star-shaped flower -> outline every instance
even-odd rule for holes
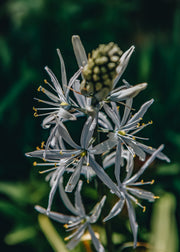
[[[61,180],[60,185],[60,194],[63,202],[66,207],[73,215],[66,215],[59,213],[51,211],[48,211],[40,206],[36,206],[35,209],[42,214],[46,215],[50,218],[58,222],[63,223],[68,232],[69,231],[74,231],[72,234],[65,238],[65,240],[70,240],[67,244],[67,248],[69,249],[73,249],[80,241],[82,237],[86,230],[88,230],[90,234],[92,241],[93,244],[97,252],[105,252],[104,248],[100,242],[97,238],[91,226],[92,224],[96,223],[101,213],[102,208],[104,205],[106,198],[104,195],[100,202],[99,201],[88,215],[85,212],[85,211],[81,196],[82,181],[79,181],[75,194],[75,206],[73,206],[66,193],[65,193]]]

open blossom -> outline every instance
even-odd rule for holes
[[[125,179],[121,182],[120,175],[120,170],[118,176],[116,176],[117,182],[118,187],[121,193],[120,196],[121,194],[119,201],[114,205],[112,209],[108,215],[103,221],[107,221],[114,217],[120,213],[125,203],[127,207],[130,224],[133,233],[134,241],[134,247],[136,247],[137,241],[137,237],[138,225],[136,221],[135,211],[133,205],[133,203],[143,208],[143,211],[145,211],[145,207],[140,204],[137,199],[137,198],[142,199],[148,200],[148,201],[152,202],[158,197],[156,196],[152,193],[143,189],[140,189],[139,186],[141,186],[149,184],[153,184],[154,181],[146,182],[142,180],[137,182],[139,178],[153,161],[158,155],[160,153],[164,146],[162,144],[152,155],[143,165],[139,170],[138,172],[133,175],[132,176],[134,166],[133,163],[133,158],[134,157],[130,156],[129,157],[125,155],[124,157],[127,161],[128,167],[126,168],[127,172]],[[129,158],[131,158],[131,161],[129,161]],[[118,160],[115,161],[118,162]]]
[[[132,155],[132,156],[137,155],[142,161],[145,160],[146,154],[147,153],[151,154],[156,150],[150,146],[145,145],[139,142],[138,140],[148,140],[147,138],[143,138],[136,135],[138,132],[148,125],[152,123],[153,122],[149,122],[146,124],[142,123],[141,125],[140,123],[142,120],[144,115],[153,102],[154,100],[152,99],[148,101],[142,105],[138,112],[131,116],[130,111],[131,113],[132,102],[133,98],[126,100],[126,106],[121,120],[120,114],[115,103],[111,103],[112,107],[104,103],[104,107],[105,111],[114,124],[114,129],[111,125],[111,128],[101,129],[102,132],[108,133],[109,131],[109,140],[110,142],[112,138],[117,140],[116,144],[114,144],[118,147],[116,147],[117,158],[119,162],[119,166],[121,162],[121,151],[122,145],[124,145]],[[167,156],[160,152],[157,156],[158,158],[166,161],[169,162],[169,158]]]
[[[77,79],[81,72],[81,68],[73,75],[68,84],[67,80],[65,66],[62,56],[59,49],[57,49],[57,52],[60,60],[61,66],[62,87],[60,84],[58,80],[52,71],[46,66],[45,69],[47,72],[51,80],[52,84],[51,84],[46,80],[45,79],[45,84],[46,84],[51,88],[52,92],[41,86],[39,86],[38,91],[40,91],[46,95],[50,101],[46,100],[38,99],[35,98],[38,102],[43,103],[47,105],[49,105],[49,107],[35,107],[33,108],[35,112],[34,115],[35,117],[40,116],[45,116],[45,117],[42,123],[43,128],[48,128],[51,124],[55,124],[56,122],[56,117],[60,120],[64,119],[65,120],[76,120],[76,118],[77,114],[73,111],[75,111],[73,107],[75,105],[69,95],[70,91],[71,88],[73,84]],[[47,111],[44,113],[38,113],[41,111]]]
[[[47,211],[47,210],[39,206],[36,206],[35,209],[42,214],[46,215],[50,218],[58,222],[63,223],[68,232],[69,231],[74,231],[72,234],[65,238],[65,241],[70,240],[67,244],[67,248],[69,249],[73,249],[80,241],[86,230],[88,230],[90,234],[92,242],[97,252],[105,252],[104,248],[96,236],[91,226],[93,224],[97,222],[106,199],[106,196],[103,196],[100,202],[99,201],[88,215],[85,212],[85,211],[81,196],[82,181],[79,181],[75,194],[75,205],[74,207],[65,192],[61,180],[60,185],[60,193],[62,200],[64,204],[69,210],[73,215],[66,215],[59,213],[51,211]]]
[[[98,177],[113,191],[118,191],[115,185],[108,175],[104,172],[103,168],[98,165],[94,158],[94,155],[101,154],[106,151],[110,149],[114,144],[115,139],[111,141],[107,140],[93,147],[92,146],[92,138],[95,126],[96,126],[96,119],[89,117],[84,126],[82,132],[80,140],[81,145],[77,145],[73,140],[69,134],[65,126],[60,122],[59,123],[58,131],[66,143],[67,143],[74,149],[48,149],[36,150],[32,152],[26,154],[26,156],[40,158],[47,161],[43,163],[39,163],[35,162],[35,166],[39,165],[42,166],[53,166],[52,168],[46,171],[51,171],[50,177],[51,177],[50,181],[51,189],[49,196],[48,208],[46,209],[50,210],[53,198],[57,188],[60,179],[63,175],[66,170],[67,172],[69,167],[73,167],[73,172],[70,177],[66,186],[66,192],[72,192],[80,178],[82,167],[86,164],[87,168],[86,170],[88,174],[88,166],[90,165],[93,170]],[[87,174],[88,179],[91,176]]]

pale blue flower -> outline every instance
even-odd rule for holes
[[[151,202],[152,202],[159,197],[154,196],[154,194],[148,191],[139,188],[137,187],[149,184],[153,184],[154,181],[146,182],[142,180],[137,182],[139,178],[153,161],[154,159],[158,157],[159,154],[162,150],[164,146],[162,144],[152,155],[142,166],[139,170],[139,171],[134,174],[132,174],[133,172],[134,164],[132,155],[127,156],[127,152],[124,156],[124,158],[127,162],[128,167],[126,167],[127,173],[125,179],[121,182],[120,175],[120,169],[118,174],[116,174],[117,185],[119,189],[120,193],[119,201],[114,205],[112,209],[108,215],[103,221],[107,221],[116,216],[120,213],[125,204],[126,204],[127,207],[130,224],[134,239],[134,247],[136,247],[137,241],[137,237],[138,225],[136,221],[135,211],[133,205],[133,203],[143,208],[143,211],[145,211],[145,207],[140,204],[137,199],[137,198],[141,199],[145,199]],[[118,162],[117,158],[116,160],[116,164]]]
[[[60,194],[63,202],[66,207],[73,215],[66,215],[59,213],[51,211],[47,211],[47,210],[39,206],[36,206],[35,209],[42,214],[46,215],[50,218],[58,222],[63,223],[68,232],[69,231],[74,231],[72,234],[65,238],[65,240],[70,240],[67,244],[67,248],[69,249],[73,249],[80,241],[82,237],[86,230],[88,230],[90,234],[92,241],[93,244],[97,252],[105,252],[104,248],[96,236],[91,226],[92,224],[96,223],[101,213],[102,208],[104,205],[106,198],[104,195],[100,202],[99,201],[88,215],[85,212],[84,206],[82,200],[80,192],[82,187],[82,181],[79,181],[75,194],[75,205],[73,206],[67,195],[64,190],[62,183],[61,181],[60,184]]]

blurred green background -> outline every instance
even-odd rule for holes
[[[79,35],[88,53],[99,44],[113,41],[119,45],[124,52],[133,44],[137,47],[123,76],[132,85],[143,82],[148,82],[148,88],[134,100],[137,109],[144,101],[154,98],[154,103],[145,119],[152,119],[155,123],[143,132],[143,136],[149,136],[151,146],[158,147],[162,142],[166,146],[164,152],[168,155],[172,162],[168,165],[162,162],[157,162],[146,173],[147,179],[154,178],[156,182],[150,189],[162,197],[153,206],[149,204],[146,213],[142,215],[141,210],[137,209],[137,218],[140,225],[139,240],[144,242],[145,246],[139,247],[135,251],[147,251],[149,242],[154,245],[152,251],[173,252],[178,252],[178,246],[180,223],[179,199],[180,193],[180,74],[180,0],[153,0],[149,1],[137,0],[78,0],[1,0],[0,13],[0,65],[1,73],[0,96],[1,158],[0,181],[0,251],[44,251],[57,251],[46,239],[38,222],[37,214],[34,209],[35,204],[47,205],[48,184],[44,182],[44,176],[38,174],[38,169],[32,166],[32,160],[25,158],[24,153],[32,150],[44,140],[46,140],[49,132],[41,129],[41,118],[34,118],[32,108],[35,103],[32,98],[37,96],[37,88],[47,76],[44,70],[44,66],[48,65],[60,79],[60,71],[56,48],[60,48],[65,61],[68,77],[78,69],[71,44],[71,36],[75,34]],[[116,232],[114,242],[118,248],[125,243],[121,251],[133,251],[128,246],[128,242],[133,240],[127,224],[127,218],[125,213],[119,219],[119,223],[112,221]],[[89,201],[93,203],[93,188],[92,192],[88,192]],[[62,226],[54,224],[59,232],[64,235]],[[75,251],[86,251],[82,244]]]

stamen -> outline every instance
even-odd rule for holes
[[[36,150],[41,150],[38,145],[36,148]]]
[[[42,141],[41,145],[41,149],[43,149],[45,142],[46,141]]]
[[[37,166],[37,162],[33,162],[33,166]]]
[[[38,117],[39,116],[36,111],[34,114],[34,117]]]
[[[152,180],[151,183],[151,185],[154,184],[155,180]]]
[[[144,206],[143,208],[143,212],[145,212],[146,211],[146,207]]]
[[[161,197],[157,196],[152,197],[155,199],[159,199]]]

